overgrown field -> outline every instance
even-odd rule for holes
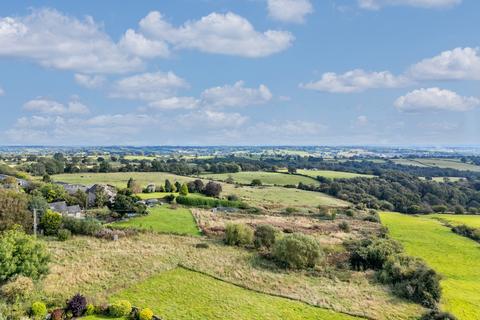
[[[320,205],[336,207],[341,207],[348,206],[349,203],[322,193],[301,190],[293,188],[275,187],[247,187],[249,186],[238,187],[232,184],[222,183],[223,192],[223,196],[234,194],[238,196],[241,200],[246,202],[253,206],[260,207],[269,210],[280,210],[289,207],[294,207],[306,209],[313,209]],[[194,178],[175,175],[167,173],[144,173],[136,172],[134,173],[90,173],[64,174],[52,176],[55,181],[61,181],[71,183],[77,183],[87,185],[97,183],[107,183],[121,188],[125,188],[130,177],[134,179],[144,187],[149,183],[163,184],[167,178],[172,182],[177,181],[182,183],[194,180]]]
[[[369,178],[376,177],[372,175],[354,173],[348,172],[337,171],[325,170],[297,170],[297,173],[303,175],[315,178],[319,176],[332,179],[345,179],[359,177],[365,177]]]
[[[168,233],[186,235],[199,236],[200,234],[192,215],[189,209],[180,207],[173,209],[165,205],[163,206],[157,206],[148,210],[149,214],[145,216],[137,217],[124,221],[117,222],[111,225],[120,228],[130,228],[143,230],[147,230],[155,232]]]
[[[314,319],[337,320],[360,319],[355,317],[308,305],[304,303],[255,292],[227,283],[199,273],[190,271],[183,268],[177,268],[159,274],[127,289],[119,292],[109,299],[113,301],[121,299],[127,299],[137,306],[144,307],[149,307],[157,314],[161,315],[165,320],[209,319],[249,319],[253,320],[296,319]]]
[[[260,179],[263,185],[298,185],[300,182],[304,184],[311,185],[311,184],[316,185],[320,184],[318,181],[312,178],[297,175],[287,174],[276,172],[270,172],[258,171],[250,172],[247,171],[243,172],[232,173],[216,174],[202,174],[201,177],[204,178],[222,181],[227,181],[230,177],[234,182],[242,184],[250,184],[253,179]]]
[[[426,217],[417,217],[393,213],[381,213],[382,223],[389,228],[390,235],[404,245],[408,254],[422,258],[443,277],[441,284],[443,291],[441,303],[442,308],[452,313],[462,320],[473,320],[480,319],[480,245],[471,240],[453,233],[449,228],[442,225],[439,221]]]
[[[253,251],[226,246],[221,243],[201,237],[188,237],[151,233],[141,233],[136,236],[115,241],[108,241],[85,237],[76,237],[65,242],[46,241],[53,255],[51,273],[42,281],[47,301],[54,301],[60,304],[75,293],[80,292],[100,303],[114,295],[139,284],[151,277],[175,268],[180,264],[193,269],[251,289],[301,300],[310,304],[334,310],[339,312],[370,316],[376,319],[415,319],[421,312],[423,308],[392,296],[388,288],[373,282],[369,273],[327,270],[313,274],[307,271],[294,271],[286,272],[263,260]],[[200,292],[191,303],[195,304],[195,299],[207,299],[210,293],[206,292],[204,297]],[[208,242],[209,248],[196,248],[197,243]],[[182,296],[183,292],[179,290],[176,295]],[[216,299],[225,300],[220,294]],[[161,294],[163,290],[156,290],[156,294]],[[182,308],[189,309],[188,303]],[[192,285],[177,283],[175,285]]]

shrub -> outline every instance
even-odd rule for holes
[[[207,243],[197,243],[195,246],[196,248],[205,249],[209,248],[209,244]]]
[[[34,302],[31,306],[31,315],[36,319],[43,319],[47,314],[47,310],[46,305],[42,302],[36,301],[38,302]]]
[[[58,231],[60,228],[62,224],[62,218],[61,214],[54,212],[50,210],[47,210],[42,217],[40,223],[41,226],[44,231],[44,234],[48,236],[53,236],[57,235]]]
[[[349,231],[350,233],[350,226],[347,221],[342,221],[342,222],[338,224],[339,229],[343,231],[348,233]]]
[[[132,306],[130,302],[126,300],[121,300],[117,302],[110,305],[108,309],[109,311],[109,315],[113,317],[124,317],[128,315],[132,312]]]
[[[178,204],[180,204],[188,206],[207,207],[211,208],[216,207],[229,207],[234,208],[247,209],[248,205],[240,201],[232,201],[219,199],[205,198],[194,197],[178,196],[176,200]]]
[[[59,241],[65,241],[71,238],[71,234],[70,230],[66,229],[59,229],[58,232],[57,237]]]
[[[458,225],[460,226],[455,226],[450,229],[454,232],[458,234],[469,238],[476,241],[480,242],[480,229],[473,228],[466,225]]]
[[[32,236],[26,234],[18,228],[4,232],[0,238],[0,283],[8,280],[15,276],[20,275],[32,278],[34,280],[39,279],[40,277],[48,272],[48,265],[50,257],[44,244],[38,241]]]
[[[254,235],[254,244],[256,248],[261,248],[263,247],[269,249],[274,245],[276,239],[277,229],[270,225],[261,225],[256,228]]]
[[[448,207],[444,205],[433,205],[432,208],[433,211],[437,213],[445,213],[448,209]]]
[[[376,213],[375,215],[371,215],[364,217],[364,219],[362,220],[376,223],[378,223],[380,222],[380,219],[378,215]]]
[[[234,194],[231,194],[227,196],[227,200],[230,201],[239,201],[239,197],[238,196]]]
[[[440,310],[431,310],[422,315],[423,316],[419,319],[422,320],[456,320],[457,318],[449,313],[438,311]]]
[[[240,224],[227,224],[225,234],[225,243],[228,245],[244,246],[251,245],[253,241],[253,237],[254,233],[252,229],[246,225]]]
[[[87,316],[96,314],[95,313],[95,306],[92,304],[87,304],[85,312],[86,317]]]
[[[83,315],[83,314],[86,310],[87,306],[87,302],[85,297],[79,294],[75,294],[67,303],[67,305],[65,311],[67,312],[71,312],[74,317],[79,317]]]
[[[345,215],[349,216],[350,217],[354,217],[355,215],[355,210],[351,209],[348,209],[344,211]]]
[[[296,233],[285,236],[274,243],[273,252],[273,256],[282,266],[294,269],[299,269],[311,267],[314,267],[319,261],[323,254],[319,244],[314,238],[302,234]]]
[[[22,276],[18,276],[5,284],[0,288],[0,292],[7,302],[14,303],[20,301],[24,301],[29,298],[33,294],[34,290],[34,284],[31,278],[26,277]]]
[[[139,320],[152,320],[153,316],[153,311],[151,309],[147,308],[143,309],[142,309],[139,314]]]
[[[395,293],[400,296],[406,298],[430,308],[435,307],[440,298],[441,293],[440,284],[440,277],[434,270],[430,268],[420,259],[404,255],[399,254],[390,257],[386,262],[383,269],[379,272],[378,277],[381,282],[391,284]]]
[[[187,183],[186,185],[185,183],[181,185],[179,192],[179,194],[183,196],[187,196],[188,194],[189,193]]]
[[[77,218],[65,217],[63,223],[63,228],[70,230],[72,234],[83,235],[93,236],[103,228],[101,224],[98,220],[90,218],[84,219],[75,219]]]
[[[204,194],[211,197],[219,197],[222,191],[222,187],[221,184],[211,181],[209,182],[208,182],[203,191]]]
[[[51,316],[51,320],[62,320],[63,318],[64,313],[63,309],[56,309],[52,311]]]
[[[287,207],[285,210],[285,213],[288,214],[292,214],[298,212],[298,209],[296,208],[291,207]]]
[[[262,181],[259,179],[254,179],[252,180],[250,185],[253,186],[262,186]]]
[[[390,256],[403,252],[402,246],[396,241],[389,239],[377,238],[379,239],[366,239],[349,244],[350,254],[350,262],[353,268],[357,270],[373,269],[376,270],[382,269],[384,264]]]

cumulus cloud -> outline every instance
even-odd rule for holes
[[[101,87],[105,83],[106,79],[105,77],[98,75],[92,75],[78,74],[78,73],[74,75],[74,77],[75,81],[81,86],[91,89]]]
[[[71,101],[66,105],[63,104],[54,100],[49,99],[40,97],[29,101],[24,104],[23,108],[28,111],[33,112],[47,114],[64,114],[68,113],[77,114],[85,114],[89,113],[88,107],[81,103],[77,101]]]
[[[355,123],[358,126],[366,126],[369,122],[369,121],[368,117],[364,115],[361,115],[357,117]]]
[[[403,76],[394,76],[390,71],[374,72],[368,72],[361,69],[355,69],[342,74],[333,73],[333,72],[324,73],[320,80],[300,85],[300,87],[307,89],[335,93],[347,93],[362,92],[368,89],[381,88],[397,88],[409,84],[409,80]]]
[[[294,39],[291,33],[284,31],[270,30],[263,32],[256,31],[250,22],[246,19],[236,14],[229,12],[225,14],[217,13],[212,13],[197,20],[188,21],[179,27],[175,27],[165,20],[161,13],[157,11],[153,11],[140,21],[140,28],[143,34],[156,41],[166,42],[178,49],[195,49],[204,52],[240,56],[254,58],[267,56],[284,50],[290,46]]]
[[[467,79],[474,80],[480,80],[480,53],[478,48],[464,47],[466,48],[456,48],[452,50],[445,51],[432,58],[425,59],[414,65],[410,68],[409,72],[411,76],[419,79],[434,80],[463,80]]]
[[[269,14],[273,19],[285,22],[298,23],[303,23],[305,20],[305,16],[313,12],[313,6],[310,0],[268,0],[267,4]]]
[[[272,94],[268,88],[263,84],[256,88],[246,88],[243,81],[239,81],[232,85],[226,85],[212,88],[205,90],[202,94],[202,101],[206,106],[215,108],[226,107],[239,107],[262,104],[272,100]]]
[[[116,98],[123,98],[150,101],[160,100],[172,97],[176,93],[178,89],[185,88],[189,86],[185,80],[179,77],[172,72],[163,72],[159,71],[154,73],[145,73],[123,78],[117,81],[113,86],[110,96]]]
[[[171,97],[150,102],[149,105],[151,108],[161,110],[187,109],[196,109],[199,105],[199,101],[192,97]]]
[[[122,38],[119,43],[120,47],[126,51],[134,55],[141,57],[149,58],[158,57],[169,57],[169,49],[168,44],[162,41],[157,41],[148,39],[143,35],[138,33],[131,29],[128,29]]]
[[[178,124],[184,127],[189,128],[208,128],[212,129],[227,128],[235,128],[240,126],[244,124],[248,119],[247,117],[242,115],[238,113],[229,113],[221,112],[210,110],[200,110],[179,116],[177,119]]]
[[[21,57],[33,60],[46,67],[78,71],[84,73],[119,73],[128,72],[139,69],[142,65],[142,61],[137,57],[131,56],[119,48],[93,19],[90,15],[81,20],[74,17],[64,15],[56,10],[48,9],[32,10],[30,15],[19,17],[0,17],[0,56]]]
[[[407,6],[431,9],[449,8],[459,4],[463,1],[461,0],[358,0],[359,6],[364,9],[377,10],[383,7],[388,6]]]
[[[473,97],[468,97],[462,96],[452,91],[434,87],[432,88],[425,88],[414,90],[397,99],[394,104],[397,109],[401,111],[411,112],[422,111],[439,111],[443,110],[450,111],[467,111],[479,105],[480,105],[480,99]]]

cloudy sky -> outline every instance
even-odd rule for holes
[[[3,145],[257,145],[287,144],[306,145],[366,144],[385,145],[414,145],[480,144],[480,0],[182,0],[168,1],[138,0],[44,1],[1,1],[0,6],[0,139]]]

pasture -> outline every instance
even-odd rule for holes
[[[111,226],[118,228],[129,228],[141,230],[146,230],[154,232],[196,236],[201,235],[198,228],[189,209],[180,207],[173,209],[165,205],[148,209],[148,214],[149,215],[131,218],[127,220],[114,223]]]
[[[244,184],[250,184],[253,179],[260,179],[263,185],[298,185],[300,182],[304,184],[311,185],[319,185],[318,181],[314,179],[297,175],[285,174],[284,173],[259,171],[249,172],[245,171],[245,172],[230,173],[220,174],[203,174],[199,177],[203,178],[221,181],[227,181],[230,177],[235,183]]]
[[[462,225],[462,224],[475,228],[480,228],[480,216],[478,215],[465,215],[445,214],[433,214],[426,216],[426,217],[439,220],[448,222],[449,224],[456,225]]]
[[[303,170],[297,170],[297,174],[298,174],[315,178],[319,176],[332,179],[346,179],[359,177],[370,178],[376,177],[373,175],[361,174],[355,173],[338,171],[324,170],[305,170],[301,169]]]
[[[430,158],[432,159],[424,158],[417,158],[413,159],[393,159],[394,162],[398,164],[407,165],[426,167],[431,167],[448,168],[466,171],[469,170],[469,171],[480,172],[480,166],[475,165],[461,162],[459,159],[442,159]]]
[[[388,227],[390,236],[403,244],[408,254],[422,258],[442,276],[441,284],[442,292],[441,308],[452,313],[460,319],[465,320],[474,320],[480,318],[480,277],[480,245],[472,240],[455,234],[449,228],[442,225],[439,221],[426,217],[419,217],[404,215],[397,213],[381,213],[381,219],[383,224]]]
[[[286,272],[271,265],[265,266],[265,262],[253,251],[235,247],[226,246],[219,242],[201,237],[185,237],[165,234],[149,233],[139,233],[138,235],[113,241],[109,241],[88,237],[74,237],[66,242],[54,241],[44,241],[53,255],[49,273],[39,284],[44,292],[44,301],[59,305],[76,293],[80,292],[99,305],[118,294],[128,293],[130,289],[140,285],[145,285],[151,277],[156,277],[181,265],[223,280],[230,283],[267,294],[279,295],[300,300],[309,304],[343,313],[348,313],[380,319],[416,319],[424,311],[421,307],[393,296],[388,288],[372,281],[369,274],[364,272],[342,271],[337,275],[334,271],[315,273],[296,271]],[[178,308],[187,309],[195,307],[196,299],[211,299],[211,292],[200,290],[194,299],[177,303],[185,303]],[[191,283],[177,283],[179,290],[174,294],[181,297],[184,289],[186,295],[193,294],[188,290],[194,290]],[[221,304],[225,298],[217,293],[215,301]],[[208,243],[208,248],[196,248],[197,243]],[[242,291],[242,294],[255,294],[249,291]],[[250,308],[262,308],[263,303]],[[161,294],[163,290],[155,290],[155,294]],[[258,299],[246,298],[253,303]],[[166,277],[161,280],[169,283]]]
[[[308,305],[308,304],[252,291],[218,280],[206,275],[180,268],[175,268],[147,279],[140,283],[115,294],[109,300],[113,301],[124,299],[131,301],[134,305],[142,307],[150,307],[154,312],[166,320],[211,319],[243,319],[248,320],[293,319],[313,319],[338,320],[361,319],[354,317]]]

